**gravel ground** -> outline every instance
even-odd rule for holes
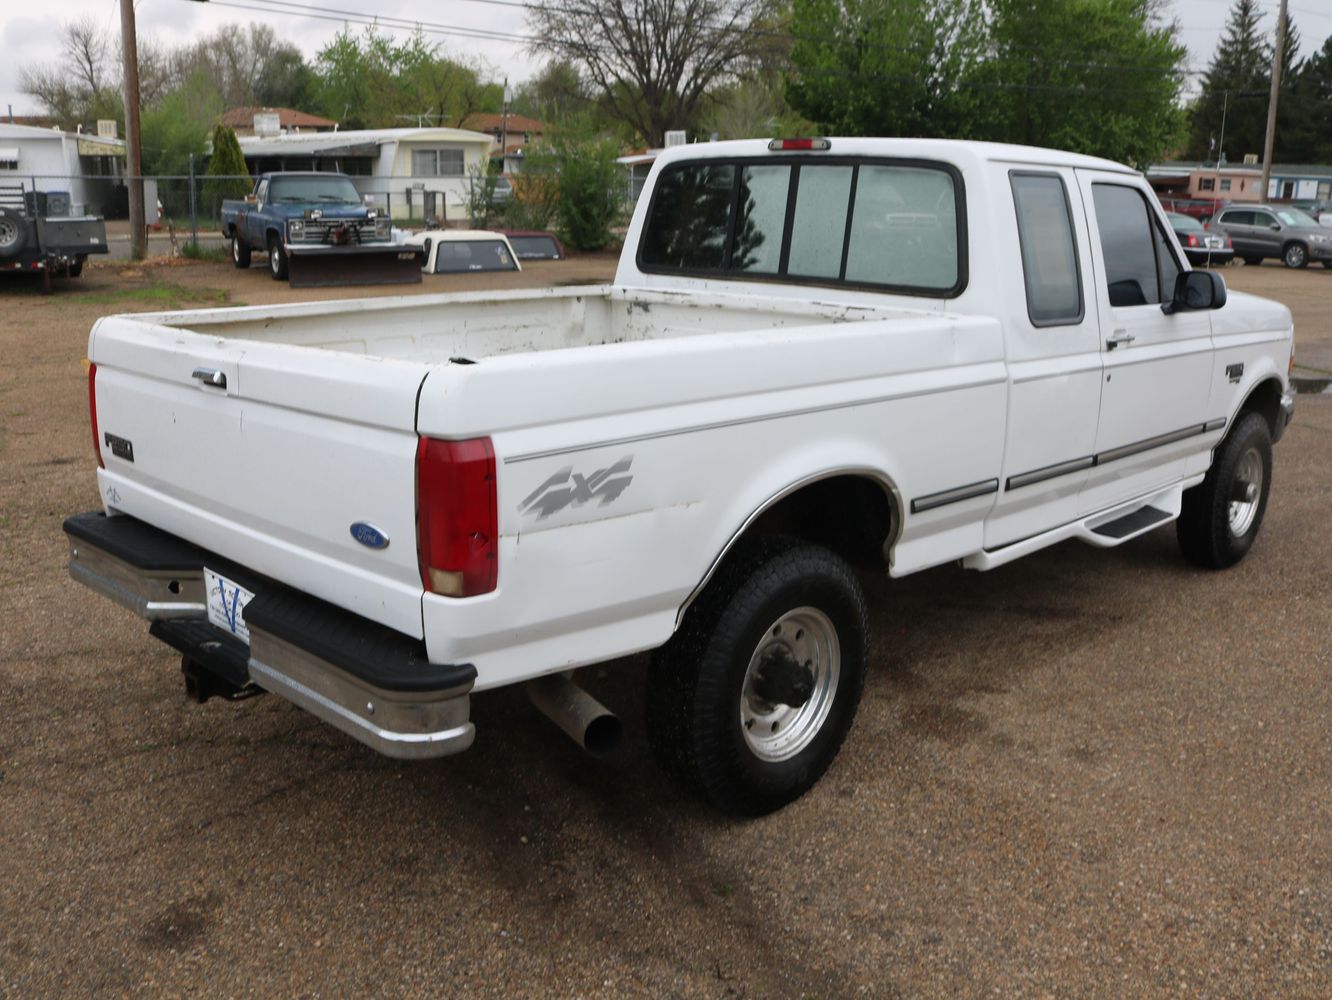
[[[641,997],[1044,996],[1328,997],[1332,992],[1332,570],[1325,549],[1332,498],[1332,398],[1306,398],[1276,456],[1275,485],[1261,540],[1240,567],[1214,575],[1186,567],[1167,528],[1108,552],[1067,543],[986,575],[945,568],[897,581],[869,580],[876,639],[862,712],[841,757],[813,793],[774,816],[741,823],[701,808],[654,769],[641,737],[642,658],[594,671],[587,684],[627,720],[626,748],[607,762],[591,763],[513,690],[475,698],[476,747],[460,757],[415,765],[388,761],[274,697],[197,706],[185,702],[176,658],[136,618],[67,580],[61,518],[96,506],[81,360],[94,317],[135,307],[313,297],[216,264],[124,270],[108,264],[50,298],[23,284],[0,285],[0,705],[0,994],[18,997],[132,994]],[[534,267],[515,279],[537,284],[609,277],[614,261],[596,258]],[[1324,329],[1332,284],[1310,273],[1323,294],[1291,299],[1299,329]],[[1292,276],[1271,267],[1235,272],[1278,296]],[[455,279],[429,287],[480,287],[483,279]]]

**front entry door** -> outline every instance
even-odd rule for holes
[[[1101,399],[1094,463],[1078,505],[1084,515],[1143,495],[1182,479],[1187,458],[1203,448],[1212,353],[1210,312],[1164,313],[1161,305],[1172,297],[1176,276],[1188,266],[1180,260],[1157,209],[1142,185],[1126,175],[1078,170],[1079,184],[1092,236],[1102,354]]]

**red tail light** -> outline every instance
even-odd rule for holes
[[[1197,236],[1191,233],[1188,236],[1188,246],[1192,247],[1196,247],[1200,245]]]
[[[422,437],[419,442],[417,460],[417,524],[420,568],[423,585],[429,592],[452,597],[468,597],[493,591],[497,586],[498,522],[494,449],[489,438],[448,441]]]
[[[93,445],[99,468],[105,468],[100,449],[101,443],[99,434],[95,384],[97,368],[96,363],[90,363],[88,370],[88,389],[90,420]]]

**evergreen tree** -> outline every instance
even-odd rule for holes
[[[1255,0],[1236,0],[1221,41],[1207,71],[1200,96],[1193,107],[1187,155],[1195,159],[1217,159],[1224,150],[1228,161],[1239,162],[1247,152],[1262,155],[1270,78],[1271,50],[1259,26],[1262,15]],[[1224,116],[1224,138],[1221,132]]]
[[[212,139],[212,155],[210,159],[203,188],[203,204],[200,208],[200,215],[207,217],[217,217],[223,198],[240,198],[250,193],[253,186],[249,179],[247,166],[235,132],[229,127],[219,124],[214,129]]]
[[[1280,162],[1317,164],[1332,163],[1332,36],[1328,36],[1320,50],[1314,53],[1292,72],[1288,85],[1283,86],[1279,107],[1276,149],[1274,159]]]

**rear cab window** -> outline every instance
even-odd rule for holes
[[[1029,320],[1037,327],[1081,324],[1084,316],[1083,292],[1071,208],[1063,178],[1055,173],[1012,171],[1010,179],[1016,214]]]
[[[960,174],[948,164],[867,157],[817,158],[774,157],[679,162],[664,168],[656,185],[638,251],[638,267],[646,273],[677,274],[747,280],[838,285],[943,298],[959,295],[967,283],[964,192]]]

